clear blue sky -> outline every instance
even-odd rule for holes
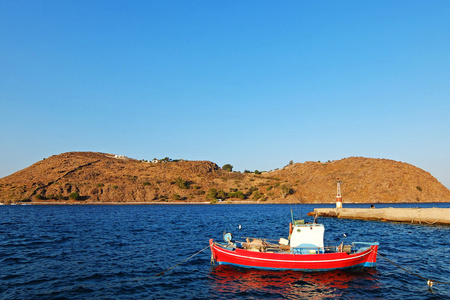
[[[283,167],[291,160],[295,162],[336,160],[353,156],[391,159],[406,162],[428,171],[446,186],[450,188],[450,1],[139,1],[40,1],[0,0],[0,177],[6,176],[46,157],[69,151],[95,151],[120,154],[139,159],[149,159],[166,157],[213,161],[220,166],[229,163],[237,170],[270,170]]]

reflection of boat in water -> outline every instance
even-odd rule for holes
[[[258,295],[270,298],[275,295],[282,295],[286,299],[294,298],[295,299],[314,298],[318,297],[319,299],[340,297],[344,293],[346,289],[357,286],[363,296],[366,292],[371,293],[378,288],[376,277],[376,270],[372,269],[365,272],[358,272],[342,270],[337,270],[325,272],[313,272],[301,273],[289,270],[278,271],[264,270],[240,269],[225,265],[220,265],[212,270],[211,275],[213,279],[213,289],[223,294],[230,293],[234,294],[239,293],[247,294],[254,293]]]
[[[270,242],[266,239],[252,238],[247,238],[246,241],[234,241],[230,233],[224,234],[224,240],[228,243],[220,243],[210,240],[210,247],[212,254],[212,259],[219,264],[231,265],[241,267],[265,269],[290,270],[303,271],[326,271],[340,269],[374,267],[376,262],[378,243],[354,242],[348,245],[341,244],[336,246],[332,246],[324,245],[323,237],[324,235],[324,228],[323,224],[311,223],[313,224],[305,224],[303,220],[294,221],[294,225],[290,222],[290,234],[288,239],[281,239],[276,243]]]

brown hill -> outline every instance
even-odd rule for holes
[[[431,174],[409,164],[390,160],[353,157],[327,163],[309,162],[288,165],[282,169],[260,174],[251,173],[229,172],[221,169],[214,163],[208,161],[146,162],[102,153],[86,152],[71,152],[53,156],[38,162],[27,168],[0,179],[0,202],[8,203],[16,201],[82,203],[135,202],[190,202],[221,201],[216,199],[231,201],[258,201],[268,203],[275,202],[332,203],[335,198],[337,177],[343,182],[342,193],[344,202],[365,203],[392,202],[450,202],[450,191],[435,179]]]

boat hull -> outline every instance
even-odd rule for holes
[[[375,267],[378,247],[378,243],[370,243],[366,249],[358,253],[348,254],[344,252],[316,254],[273,253],[258,252],[241,249],[227,249],[215,243],[210,239],[210,248],[212,253],[212,257],[216,263],[226,265],[231,265],[239,267],[263,269],[278,270],[315,271],[327,271],[341,269]]]

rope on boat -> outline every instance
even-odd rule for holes
[[[201,250],[192,255],[186,259],[167,269],[162,272],[159,273],[154,276],[155,277],[157,277],[162,275],[166,272],[185,262],[190,259],[197,255],[205,250],[210,247],[209,245],[207,246]]]
[[[406,272],[416,276],[422,279],[427,280],[427,283],[430,289],[431,289],[432,286],[437,283],[444,284],[450,284],[450,282],[444,282],[427,278],[422,276],[421,275],[410,271],[402,267],[394,262],[383,256],[379,253],[377,253],[379,257],[380,257],[384,259],[395,266],[405,271]]]

